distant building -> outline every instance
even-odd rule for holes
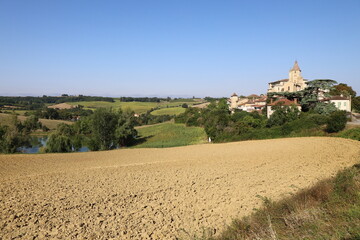
[[[284,98],[285,99],[280,99],[276,101],[272,101],[268,104],[267,105],[267,118],[271,118],[269,117],[274,113],[273,106],[278,106],[276,105],[283,106],[293,106],[297,107],[300,112],[301,110],[301,106],[297,101],[297,99],[296,99],[293,101],[292,101],[288,99]]]
[[[259,96],[255,94],[250,95],[246,97],[238,97],[236,93],[233,93],[231,97],[228,99],[229,109],[233,112],[237,109],[248,112],[257,111],[261,112],[261,110],[265,108],[266,102],[267,97],[263,95]]]
[[[268,85],[268,93],[275,92],[295,92],[300,91],[306,88],[306,80],[304,80],[301,74],[301,69],[300,69],[297,61],[296,60],[293,67],[289,72],[289,78],[271,82]]]
[[[334,103],[335,107],[340,110],[345,110],[343,111],[351,112],[351,97],[345,97],[341,95],[342,96],[333,96],[329,98],[325,98],[321,100],[321,101],[329,103]]]

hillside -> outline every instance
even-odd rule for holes
[[[203,227],[212,227],[213,231],[219,231],[234,218],[247,215],[262,204],[262,196],[276,200],[294,193],[336,173],[340,169],[355,164],[359,159],[360,142],[337,138],[291,138],[283,139],[239,142],[223,144],[207,144],[165,149],[129,149],[100,152],[62,154],[20,155],[0,155],[0,190],[2,197],[0,204],[0,238],[7,239],[18,237],[29,239],[37,235],[39,239],[56,237],[66,239],[74,238],[83,239],[87,238],[146,239],[174,239],[176,235],[186,239],[193,233],[201,233]]]
[[[56,129],[57,125],[61,123],[69,124],[73,124],[74,123],[70,121],[60,120],[42,119],[39,119],[40,122],[51,130],[52,130]],[[0,113],[0,123],[6,125],[7,125],[10,123],[12,116],[11,114]],[[18,119],[21,121],[26,121],[24,120],[28,117],[24,116],[18,116]]]

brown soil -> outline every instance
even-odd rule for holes
[[[287,139],[242,142],[223,144],[210,144],[164,149],[132,149],[85,153],[22,155],[0,155],[0,239],[132,239],[173,239],[177,237],[187,238],[195,233],[201,235],[203,226],[213,231],[219,231],[235,217],[246,215],[262,204],[261,196],[276,200],[309,186],[321,179],[332,176],[339,170],[359,161],[360,151],[360,142],[345,139],[329,138],[293,138]]]

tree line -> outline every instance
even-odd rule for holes
[[[87,96],[82,95],[76,96],[70,96],[63,94],[64,95],[59,97],[53,96],[47,96],[45,95],[41,97],[33,97],[29,96],[23,97],[12,97],[0,96],[0,107],[6,106],[6,105],[19,107],[19,109],[34,110],[44,108],[48,104],[55,104],[67,102],[71,102],[92,101],[99,101],[114,102],[114,99],[109,97]]]

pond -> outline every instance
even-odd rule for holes
[[[47,142],[48,138],[47,136],[31,136],[30,139],[30,146],[23,146],[19,148],[18,149],[19,152],[24,153],[30,154],[39,153],[41,147],[45,147]],[[83,146],[76,152],[88,152],[89,150],[89,148],[85,146]]]

